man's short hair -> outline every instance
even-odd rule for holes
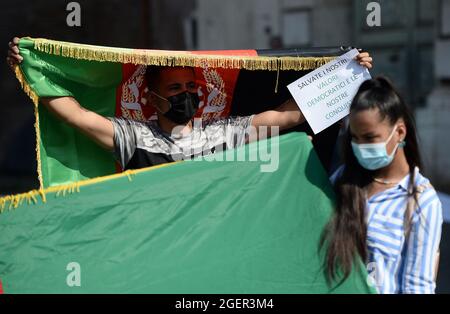
[[[158,66],[150,65],[148,67],[147,65],[145,76],[147,81],[147,85],[149,89],[149,90],[153,90],[158,89],[158,85],[160,73],[163,68],[166,68],[162,66]]]
[[[194,67],[184,67],[178,66],[180,67],[162,66],[148,65],[146,69],[145,78],[146,76],[147,83],[149,90],[153,90],[158,89],[159,85],[158,86],[161,71],[165,69],[184,68],[189,68],[193,71],[194,71]]]

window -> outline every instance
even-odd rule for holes
[[[310,45],[311,41],[311,10],[297,10],[295,11],[290,11],[283,13],[282,24],[283,36],[283,42],[285,46],[290,47],[306,46]]]

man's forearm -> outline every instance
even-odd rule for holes
[[[298,106],[293,99],[291,98],[279,106],[274,110],[278,111],[282,115],[281,119],[280,124],[281,129],[287,129],[298,125],[305,122],[305,118],[303,114],[300,110]]]
[[[260,136],[259,127],[279,127],[279,130],[283,130],[291,128],[296,126],[304,122],[305,118],[293,99],[292,98],[287,101],[273,110],[269,110],[255,115],[252,121],[252,126],[256,128],[257,133],[258,137]],[[267,136],[271,136],[271,128],[267,129]]]
[[[113,140],[114,134],[112,122],[100,115],[84,108],[72,97],[55,97],[53,98],[41,98],[40,100],[43,105],[58,118],[69,125],[79,130],[84,134],[106,149],[112,150],[114,146]]]
[[[82,118],[82,114],[85,110],[76,100],[71,97],[45,97],[40,99],[40,102],[51,112],[59,119],[73,127],[79,127],[79,122]]]

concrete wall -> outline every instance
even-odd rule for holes
[[[273,32],[278,33],[278,11],[279,2],[270,0],[251,0],[247,1],[235,0],[228,0],[225,5],[224,1],[210,0],[198,0],[195,16],[198,22],[198,36],[199,42],[196,48],[201,50],[220,49],[243,49],[268,48],[269,37],[266,31],[268,27]]]
[[[352,40],[353,32],[352,5],[351,0],[321,0],[317,1],[314,1],[313,20],[313,40],[312,44],[317,47],[324,46],[340,46],[342,45],[347,46],[352,44],[353,38]]]
[[[450,193],[450,64],[449,60],[450,52],[450,38],[440,38],[438,29],[435,45],[435,56],[434,61],[435,73],[438,83],[427,99],[427,105],[423,108],[416,110],[416,116],[418,131],[421,138],[422,151],[424,156],[425,169],[436,187],[445,192]],[[450,11],[448,16],[444,17],[450,21]]]
[[[245,1],[235,0],[226,0],[226,6],[222,0],[197,0],[193,16],[198,22],[198,36],[199,40],[197,49],[266,49],[271,47],[270,41],[272,37],[277,36],[286,37],[286,33],[296,30],[284,29],[283,19],[290,13],[301,12],[309,12],[310,20],[307,25],[311,41],[306,46],[335,46],[346,45],[350,43],[352,34],[351,28],[352,24],[351,17],[351,0],[321,0],[317,1],[305,0],[249,0]],[[301,21],[297,24],[302,25]]]

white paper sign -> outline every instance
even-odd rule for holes
[[[366,80],[371,78],[369,71],[355,60],[353,60],[359,53],[357,49],[353,49],[328,63],[302,77],[288,86],[290,92],[315,134],[320,132],[349,114],[349,107],[360,85]]]

